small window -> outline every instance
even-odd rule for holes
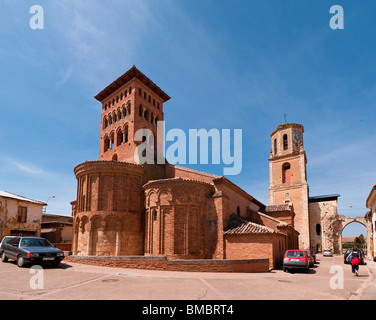
[[[283,144],[284,150],[287,150],[288,148],[288,137],[286,133],[283,137]]]
[[[17,222],[20,223],[26,223],[27,217],[27,207],[18,206],[20,207],[18,207],[18,211]]]
[[[155,209],[153,212],[153,220],[156,221],[157,221],[157,212]]]
[[[274,139],[274,153],[276,156],[277,152],[277,139]]]
[[[317,235],[321,235],[321,225],[320,224],[316,224],[316,233]]]
[[[240,217],[240,208],[241,207],[237,206],[237,216]]]
[[[282,170],[282,183],[290,183],[291,181],[291,167],[289,163],[287,163],[283,165]]]
[[[109,136],[105,136],[104,141],[104,150],[102,151],[107,152],[109,148],[110,141],[108,137]]]

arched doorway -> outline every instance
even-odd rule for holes
[[[367,234],[368,230],[367,229],[367,222],[364,217],[347,217],[341,216],[342,220],[340,234],[341,232],[341,238],[340,236],[341,242],[340,244],[341,248],[341,254],[346,249],[355,245],[354,241],[356,237],[361,238],[361,234],[363,236],[363,240],[358,241],[357,246],[366,250],[370,248],[369,240]]]

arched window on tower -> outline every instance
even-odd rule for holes
[[[104,152],[108,151],[109,147],[109,139],[107,135],[104,137]]]
[[[128,125],[126,125],[123,132],[123,142],[126,143],[128,142]]]
[[[291,181],[291,167],[289,163],[285,163],[282,167],[282,183],[290,183]]]
[[[276,156],[277,152],[277,139],[274,139],[274,153]]]
[[[284,150],[287,150],[288,148],[288,137],[286,133],[283,137],[283,144]]]
[[[122,140],[124,139],[122,131],[120,129],[117,131],[116,138],[116,146],[120,146],[124,141]]]

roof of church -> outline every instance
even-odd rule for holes
[[[318,202],[326,200],[327,201],[333,200],[337,200],[340,195],[338,194],[332,194],[328,195],[323,195],[319,196],[309,197],[309,202]]]
[[[183,178],[179,177],[175,177],[173,178],[159,179],[155,180],[151,180],[144,184],[142,187],[143,188],[149,187],[151,185],[159,183],[174,182],[190,182],[202,184],[210,186],[214,186],[212,185],[214,184],[203,181],[194,179]]]
[[[280,233],[280,232],[271,228],[261,225],[255,223],[238,216],[232,215],[228,224],[224,230],[223,231],[224,234],[265,234]]]
[[[303,125],[294,123],[285,123],[280,125],[271,133],[271,138],[277,131],[290,127],[297,127],[302,129],[304,133],[304,129]]]
[[[103,90],[95,96],[95,100],[96,99],[101,102],[107,97],[123,86],[125,84],[134,78],[136,78],[149,88],[156,94],[161,98],[162,98],[164,102],[170,100],[170,97],[152,81],[134,66],[109,85]]]

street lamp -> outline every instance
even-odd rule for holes
[[[46,204],[43,209],[43,213],[46,213],[47,204],[48,202],[51,198],[55,198],[54,194],[53,196],[51,196],[46,200],[45,204]]]

